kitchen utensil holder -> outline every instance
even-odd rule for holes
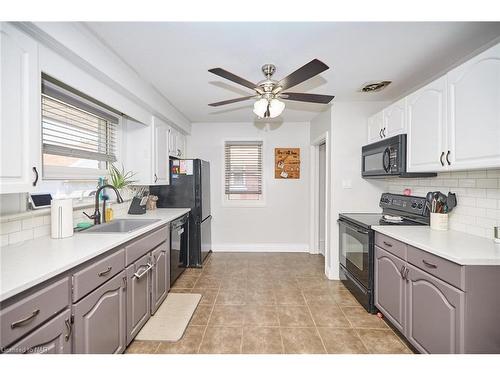
[[[431,229],[441,231],[446,231],[448,230],[448,226],[449,218],[448,214],[436,213],[430,213],[430,225]]]

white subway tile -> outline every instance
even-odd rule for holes
[[[24,241],[28,240],[33,239],[33,231],[34,230],[31,229],[27,230],[23,230],[18,232],[10,233],[9,236],[9,244],[13,244]]]
[[[50,234],[50,225],[42,225],[44,226],[39,226],[33,229],[33,237],[36,238],[47,236]]]
[[[480,217],[478,217],[476,221],[476,225],[487,229],[491,229],[497,224],[497,220],[495,219]]]
[[[485,217],[486,215],[486,208],[470,207],[462,207],[462,208],[461,212],[466,215],[474,216],[478,217],[479,216]]]
[[[457,178],[463,178],[467,177],[467,172],[450,172],[450,177]]]
[[[467,188],[466,191],[466,196],[481,198],[486,198],[487,196],[487,189],[471,188]]]
[[[43,219],[43,224],[46,225],[48,224],[49,226],[51,223],[51,217],[50,215],[47,215],[42,217]]]
[[[493,199],[483,198],[478,198],[476,199],[477,207],[486,208],[496,208],[497,204],[497,200]]]
[[[485,228],[478,227],[474,226],[467,226],[465,232],[471,234],[483,237],[488,237],[488,233]]]
[[[487,171],[485,170],[470,170],[472,171],[467,171],[467,177],[472,178],[483,178],[487,176]]]
[[[449,219],[464,224],[475,224],[476,222],[476,217],[474,216],[458,214],[454,214],[452,218]]]
[[[476,207],[477,203],[476,202],[477,199],[472,197],[460,197],[459,201],[460,206],[463,206]]]
[[[500,219],[500,209],[487,209],[486,216],[487,218]]]
[[[35,227],[43,225],[43,217],[31,217],[33,218],[29,218],[22,220],[22,230],[31,229]]]
[[[2,246],[3,247],[8,245],[8,235],[0,235],[0,246]]]
[[[4,222],[0,224],[0,234],[7,234],[20,231],[22,226],[20,220],[16,220],[18,221],[14,221]]]
[[[467,178],[463,179],[459,179],[459,187],[469,188],[473,188],[476,187],[476,179],[472,179]]]
[[[500,199],[500,189],[488,189],[487,192],[487,197],[493,199]]]
[[[477,179],[476,182],[476,187],[481,188],[495,189],[498,188],[498,179]]]
[[[490,177],[500,177],[500,169],[489,169],[491,170],[487,170],[487,176]]]

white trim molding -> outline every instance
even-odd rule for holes
[[[309,245],[305,243],[260,243],[250,244],[252,243],[236,244],[225,243],[223,244],[212,244],[212,252],[304,252],[309,253]]]

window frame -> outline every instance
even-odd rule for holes
[[[43,124],[43,114],[42,105],[40,105],[40,150],[42,174],[41,172],[42,181],[57,180],[62,181],[66,180],[79,181],[92,181],[102,177],[108,177],[109,175],[108,169],[109,165],[109,162],[103,161],[98,162],[106,165],[102,168],[85,168],[61,166],[57,166],[45,165],[44,161],[43,140],[42,132]],[[115,149],[116,163],[119,163],[121,151],[121,144],[123,117],[118,115],[97,104],[89,102],[92,105],[98,106],[101,111],[106,112],[118,119],[118,123],[116,125],[116,142]],[[79,108],[71,103],[66,104],[83,111],[87,111],[85,109]],[[78,98],[84,102],[88,102],[87,98],[82,97]],[[42,99],[44,94],[40,92],[40,103],[42,103]],[[73,95],[79,95],[71,93]]]
[[[231,138],[223,139],[221,145],[221,158],[223,169],[222,167],[221,180],[222,207],[247,208],[251,208],[266,207],[266,183],[268,172],[265,148],[266,143],[264,139],[256,137],[246,137],[242,138]],[[260,199],[245,200],[237,199],[229,199],[227,194],[225,192],[225,173],[226,169],[225,154],[225,148],[226,142],[242,142],[240,141],[249,142],[262,142],[261,150],[262,154],[262,193]]]

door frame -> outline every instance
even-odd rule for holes
[[[310,152],[310,169],[311,173],[310,186],[310,237],[309,254],[319,254],[319,167],[319,146],[324,143],[326,148],[325,173],[325,201],[326,205],[325,210],[325,272],[327,272],[330,258],[330,193],[331,189],[330,172],[330,151],[329,132],[327,131],[311,141]]]

